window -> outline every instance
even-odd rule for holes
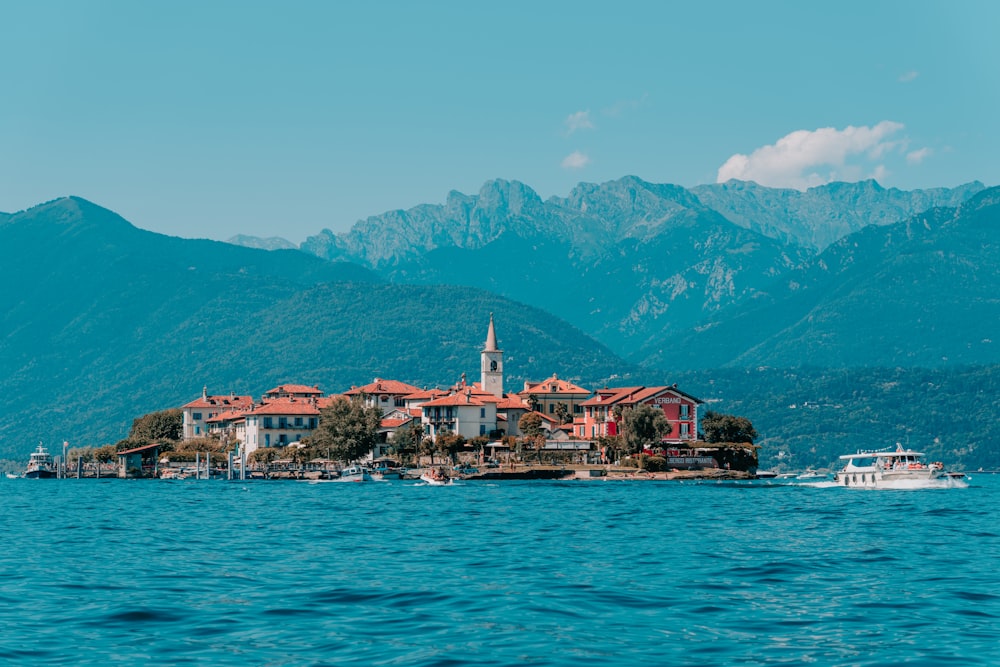
[[[482,407],[480,410],[480,418],[483,419],[486,417],[486,411],[485,407]]]
[[[272,418],[270,417],[264,417],[263,422],[263,427],[266,428],[272,428]]]
[[[303,418],[301,417],[295,417],[294,419],[294,423],[296,427],[301,427],[303,423]]]
[[[265,434],[265,442],[264,446],[266,447],[270,447],[270,434]]]
[[[195,435],[201,434],[200,433],[200,427],[195,425],[194,430]]]
[[[689,408],[690,406],[686,403],[680,403],[680,419],[689,419]]]
[[[309,419],[309,428],[314,430],[317,426],[317,418],[313,418],[315,417]]]
[[[480,435],[485,435],[486,433],[486,428],[485,424],[480,424]]]
[[[551,415],[552,414],[554,413],[555,405],[550,403],[548,407],[548,411]]]
[[[196,412],[192,414],[192,416],[193,420],[200,421],[202,418],[202,413],[198,412]]]
[[[686,438],[690,435],[689,427],[690,425],[686,422],[682,422],[680,425],[680,434],[682,438]]]
[[[576,414],[581,414],[583,411],[582,407],[578,404],[574,404],[573,409],[573,413]]]
[[[287,428],[288,426],[287,418],[285,417],[279,417],[279,428]]]

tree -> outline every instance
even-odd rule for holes
[[[743,417],[707,411],[702,418],[701,425],[706,441],[710,443],[753,443],[754,438],[758,435],[749,419]]]
[[[543,434],[543,426],[542,428],[543,418],[538,412],[529,412],[521,416],[518,422],[518,428],[524,437],[529,438],[534,438]]]
[[[419,455],[420,443],[423,433],[423,425],[417,421],[413,421],[408,426],[404,426],[398,429],[393,436],[392,442],[393,450],[399,458],[402,464],[405,452],[412,451],[415,456]]]
[[[362,396],[356,396],[349,399],[342,396],[320,411],[319,424],[313,435],[305,439],[307,446],[330,450],[333,457],[342,461],[354,461],[371,452],[377,443],[382,412],[380,408],[366,406]]]
[[[662,410],[658,409],[646,404],[640,404],[635,407],[622,410],[621,422],[623,439],[626,450],[631,454],[641,453],[645,449],[657,445],[662,441],[663,437],[671,432],[671,427]]]
[[[100,464],[110,463],[116,461],[117,457],[117,448],[113,445],[105,445],[94,449],[93,454],[94,459]]]
[[[527,398],[526,402],[532,412],[537,412],[540,406],[540,402],[536,395],[530,393]]]
[[[554,409],[554,413],[559,419],[562,424],[570,423],[571,419],[568,405],[562,401],[556,404]]]
[[[175,408],[147,414],[134,420],[128,438],[135,446],[139,446],[163,440],[176,441],[181,439],[183,432],[183,413],[181,409]]]
[[[454,464],[454,457],[460,447],[465,444],[465,438],[458,434],[453,433],[447,430],[440,430],[435,438],[434,445],[435,451],[444,456],[448,456]]]

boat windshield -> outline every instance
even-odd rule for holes
[[[855,456],[850,459],[850,464],[856,467],[871,467],[874,463],[874,457],[870,456]]]

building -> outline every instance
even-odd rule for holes
[[[440,432],[446,431],[460,435],[468,439],[480,436],[489,436],[497,430],[497,398],[490,393],[488,398],[478,394],[474,395],[472,386],[465,390],[426,402],[421,407],[421,421],[426,434],[435,439]]]
[[[262,398],[262,402],[283,398],[309,399],[322,397],[323,393],[318,386],[313,386],[294,384],[284,384],[272,389],[265,393]]]
[[[309,435],[318,427],[320,410],[328,406],[334,397],[304,399],[291,397],[272,399],[253,408],[245,414],[245,439],[242,444],[242,451],[248,455],[260,448],[284,447]]]
[[[481,355],[481,381],[480,385],[483,390],[492,394],[499,399],[503,398],[503,352],[497,346],[497,340],[494,323],[493,315],[491,312],[487,336]]]
[[[523,390],[516,395],[530,405],[534,410],[555,418],[561,404],[565,405],[568,417],[570,421],[583,413],[582,404],[592,396],[592,392],[554,375],[540,382],[525,381]]]
[[[207,421],[225,412],[252,408],[254,402],[252,396],[224,395],[208,395],[205,386],[201,397],[182,406],[183,420],[182,439],[187,440],[206,436],[207,430]]]
[[[583,413],[573,421],[574,434],[579,438],[594,438],[602,436],[614,436],[620,433],[621,410],[644,404],[661,409],[671,427],[671,431],[664,439],[664,443],[682,443],[696,440],[698,435],[698,408],[704,402],[682,391],[673,386],[607,388],[597,390],[590,399],[582,403]]]
[[[407,396],[421,392],[420,388],[400,381],[375,378],[373,382],[361,387],[353,387],[344,394],[350,398],[364,396],[366,407],[379,407],[384,415],[394,409],[407,407],[405,400]]]

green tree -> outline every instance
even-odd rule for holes
[[[118,451],[115,445],[104,445],[93,450],[93,456],[96,461],[103,464],[115,462],[117,459],[117,453]]]
[[[457,451],[466,443],[465,438],[458,434],[453,433],[447,430],[440,430],[436,437],[434,446],[436,450],[442,457],[447,456],[454,464],[454,458]]]
[[[176,408],[150,413],[138,418],[134,419],[128,438],[135,446],[139,446],[163,440],[172,441],[177,441],[181,439],[183,432],[183,413],[181,409]]]
[[[354,461],[371,452],[377,443],[382,411],[377,407],[365,406],[364,397],[359,395],[351,398],[340,397],[320,411],[319,425],[313,435],[303,440],[306,445],[320,450],[329,449],[333,457],[342,461]]]
[[[408,426],[404,426],[397,430],[393,436],[392,443],[393,450],[400,459],[400,463],[403,463],[404,455],[408,452],[412,452],[414,456],[419,455],[420,443],[423,433],[423,425],[417,421],[413,421]]]
[[[622,410],[621,422],[623,439],[625,448],[629,454],[640,454],[644,449],[659,445],[665,435],[671,433],[671,427],[662,410],[656,408],[646,404],[640,404],[635,407]]]
[[[543,434],[543,418],[538,412],[529,412],[521,416],[518,422],[518,428],[524,437],[529,438],[534,438]]]
[[[749,419],[743,417],[707,411],[702,418],[701,425],[706,441],[710,443],[752,443],[758,434]]]

